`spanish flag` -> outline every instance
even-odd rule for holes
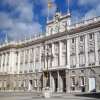
[[[52,0],[48,0],[48,8],[52,8],[53,4],[51,1]]]

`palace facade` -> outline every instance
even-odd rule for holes
[[[70,14],[64,15],[64,16],[59,13],[56,13],[52,21],[48,21],[47,23],[46,30],[46,34],[32,39],[17,43],[18,42],[14,42],[6,43],[0,46],[0,90],[3,91],[13,90],[16,91],[40,91],[47,86],[50,86],[53,92],[69,92],[67,93],[76,92],[83,92],[100,91],[100,17],[98,17],[80,22],[75,24],[71,24],[71,16]]]

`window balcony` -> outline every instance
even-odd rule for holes
[[[75,52],[71,52],[70,56],[75,56],[77,54]]]
[[[89,66],[94,66],[95,65],[95,61],[94,63],[89,63]]]
[[[85,64],[79,64],[79,67],[85,67]]]
[[[76,68],[76,65],[71,65],[71,68]]]

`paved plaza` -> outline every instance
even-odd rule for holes
[[[0,93],[0,100],[100,100],[100,99],[92,98],[86,97],[82,97],[74,96],[70,94],[62,94],[58,95],[60,94],[57,95],[52,94],[54,95],[50,98],[43,98],[42,95],[38,95],[38,94],[33,95],[32,93],[20,93],[17,95],[8,95],[8,93],[2,93],[2,96]],[[19,94],[20,94],[20,95],[19,96]]]

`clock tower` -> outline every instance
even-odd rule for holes
[[[56,12],[55,15],[52,20],[47,22],[46,31],[46,35],[58,34],[63,32],[67,30],[71,23],[71,14],[69,13],[65,15],[61,15],[61,13],[60,12]]]

